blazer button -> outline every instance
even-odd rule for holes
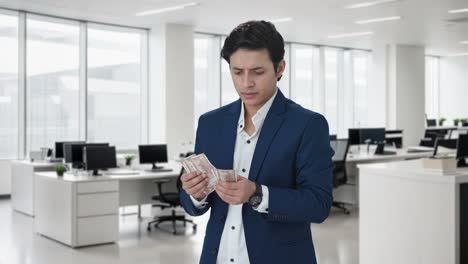
[[[213,255],[216,255],[217,253],[217,249],[215,248],[212,252]]]

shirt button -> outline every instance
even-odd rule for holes
[[[249,140],[247,140],[247,144],[250,144],[252,142]]]
[[[232,258],[229,260],[232,262],[234,262],[234,259]]]
[[[268,208],[264,209],[267,211],[265,212],[268,212]]]
[[[246,172],[246,170],[244,169],[242,169],[242,172]]]
[[[231,229],[234,230],[235,230],[235,226],[232,226]]]
[[[242,126],[244,125],[240,125],[240,128],[244,127]]]

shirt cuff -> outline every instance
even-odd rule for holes
[[[256,207],[258,208],[252,208],[255,210],[261,213],[268,213],[269,198],[269,194],[267,186],[261,185],[262,191],[262,202]]]
[[[206,199],[207,201],[207,196],[204,197],[202,201],[199,201],[195,199],[195,198],[190,195],[190,198],[194,206],[198,209],[204,208],[206,205],[207,204]]]

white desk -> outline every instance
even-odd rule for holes
[[[468,183],[468,168],[459,169],[451,175],[443,175],[432,170],[423,168],[422,160],[414,160],[389,163],[359,165],[360,179],[359,252],[360,264],[388,263],[413,264],[468,263],[460,260],[460,252],[467,252],[467,245],[459,242],[467,239],[467,235],[461,235],[460,228],[460,206],[465,206],[462,210],[466,212],[468,188],[464,190],[464,199],[460,201],[461,185]]]
[[[348,154],[346,161],[346,168],[348,180],[348,184],[340,186],[334,190],[333,194],[336,201],[343,202],[346,204],[357,205],[359,204],[359,176],[358,165],[362,164],[400,161],[410,159],[417,159],[431,156],[434,152],[420,152],[408,153],[406,148],[399,149],[385,148],[385,150],[397,152],[393,155],[374,155],[375,146],[371,146],[369,152],[367,152],[367,146],[362,145],[359,149],[357,146],[352,146],[351,153]],[[441,153],[448,151],[441,148]]]
[[[34,178],[34,172],[53,171],[56,163],[51,163],[43,161],[33,162],[28,161],[11,161],[11,177],[12,189],[11,194],[12,208],[15,210],[30,216],[34,216],[34,187],[35,183]]]
[[[36,213],[34,223],[36,232],[50,238],[70,246],[75,247],[116,242],[118,238],[119,227],[118,210],[119,206],[138,205],[152,203],[151,196],[157,194],[157,186],[151,182],[158,178],[174,178],[178,176],[181,168],[179,164],[172,163],[167,166],[174,169],[170,172],[142,172],[136,175],[79,176],[66,174],[62,177],[58,177],[55,172],[46,172],[36,173],[35,209]]]

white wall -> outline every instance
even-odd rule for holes
[[[12,193],[11,192],[11,165],[10,167],[11,161],[9,160],[0,160],[0,195],[4,195]]]
[[[454,118],[468,118],[468,57],[445,57],[440,59],[440,116],[448,119],[447,124],[451,124]]]

